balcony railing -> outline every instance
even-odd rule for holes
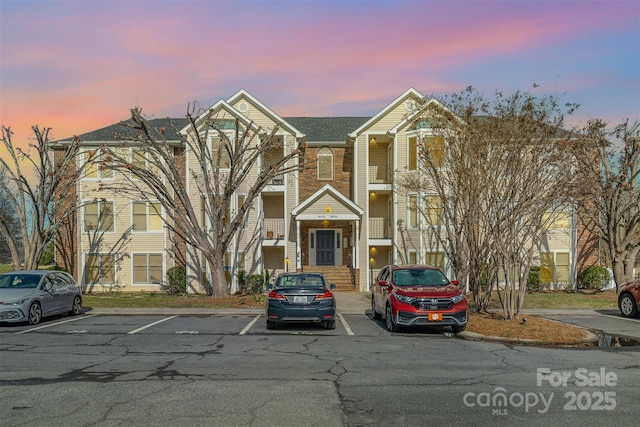
[[[285,223],[284,218],[265,218],[263,221],[263,239],[269,240],[280,239],[284,239]]]
[[[385,239],[390,238],[390,231],[387,220],[384,218],[369,218],[369,239]]]
[[[388,164],[381,165],[368,165],[369,179],[369,184],[382,183],[392,183],[393,176],[392,171],[392,165]]]

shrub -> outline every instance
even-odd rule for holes
[[[264,285],[264,277],[259,274],[255,274],[248,277],[246,287],[249,293],[253,295],[262,293]]]
[[[605,267],[599,266],[589,266],[582,271],[579,277],[579,280],[585,289],[594,290],[598,290],[606,286],[610,280],[610,276],[608,271]]]
[[[186,293],[186,268],[182,266],[171,267],[167,272],[167,281],[161,284],[161,290],[165,293],[169,295],[182,295]]]
[[[542,287],[540,279],[540,266],[531,266],[530,269],[527,280],[527,288],[532,291],[541,291]]]

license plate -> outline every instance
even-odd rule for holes
[[[293,299],[293,303],[307,303],[307,297],[305,296],[294,296]]]
[[[436,312],[432,312],[434,313],[429,313],[428,317],[429,321],[442,321],[442,313]]]

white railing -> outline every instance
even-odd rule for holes
[[[369,183],[392,183],[391,165],[387,164],[382,165],[368,165],[369,179]]]
[[[284,239],[285,225],[284,218],[265,218],[263,221],[263,238],[268,240],[277,239]]]
[[[385,218],[369,218],[369,239],[377,239],[388,238]]]

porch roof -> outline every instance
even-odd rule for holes
[[[364,210],[329,184],[327,184],[317,191],[311,196],[295,207],[291,212],[292,216],[297,220],[323,220],[327,219],[336,220],[359,220],[364,214]],[[324,206],[329,199],[333,204],[338,205],[341,209],[332,208],[328,209]]]

